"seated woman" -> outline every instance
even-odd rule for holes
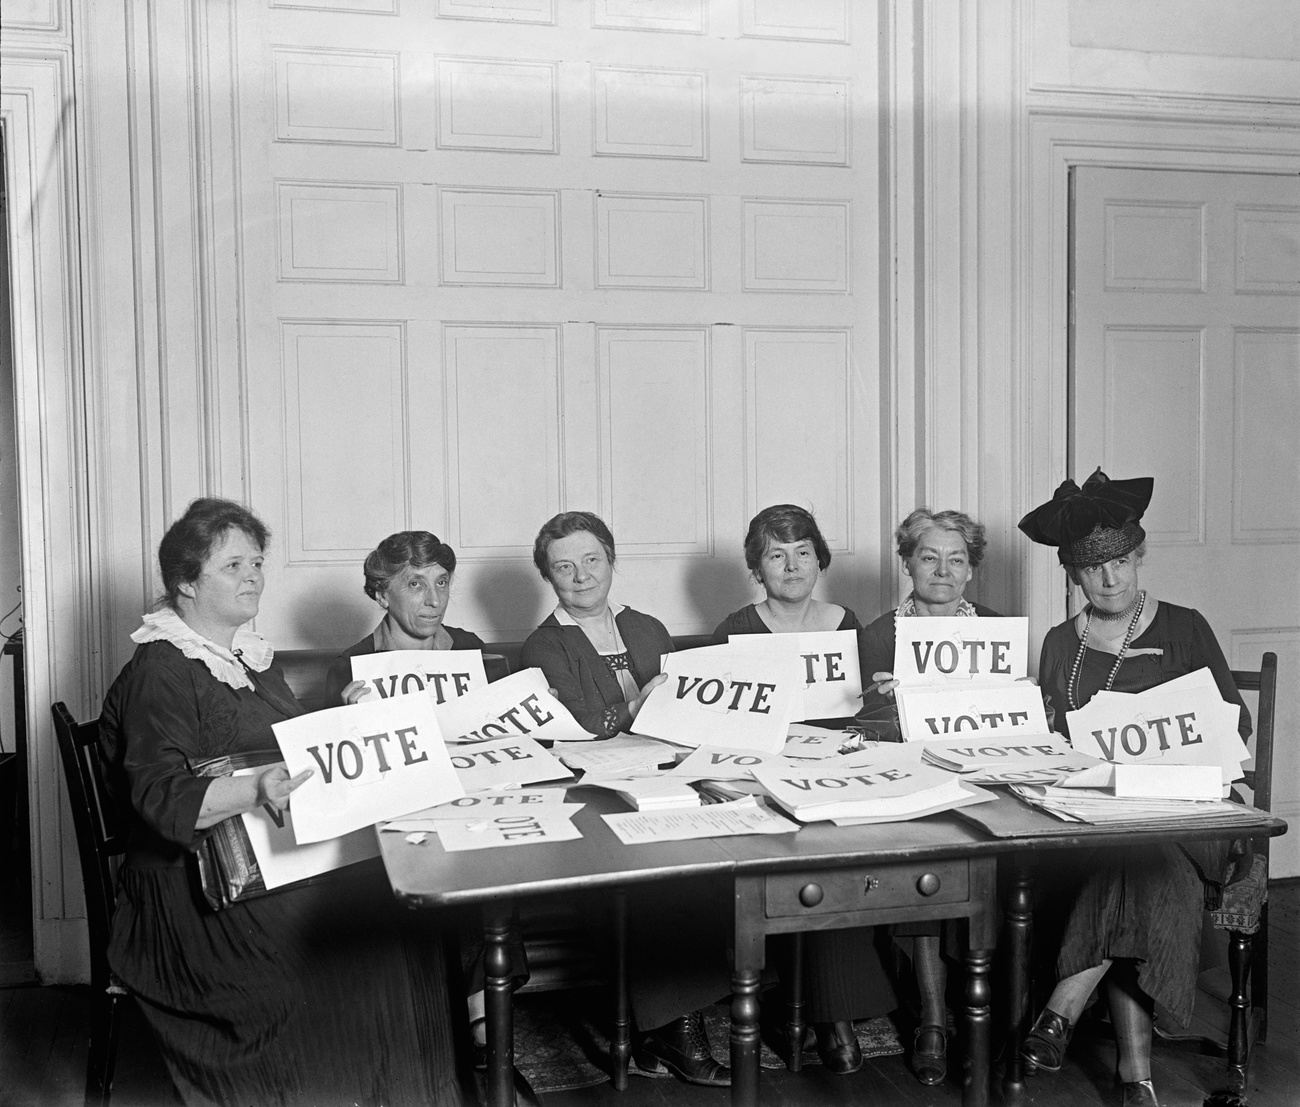
[[[326,678],[327,702],[356,702],[363,693],[364,683],[352,680],[351,657],[394,650],[468,650],[484,648],[484,642],[474,633],[444,624],[456,562],[454,550],[428,531],[402,531],[388,536],[367,557],[363,565],[365,593],[386,612],[374,631],[344,651],[331,663]]]
[[[1124,1107],[1154,1107],[1158,1102],[1150,1077],[1153,1006],[1157,1003],[1184,1027],[1190,1021],[1195,993],[1203,912],[1203,888],[1196,866],[1206,873],[1222,872],[1222,843],[1172,844],[1096,851],[1082,861],[1081,877],[1075,881],[1056,969],[1060,979],[1022,1047],[1029,1070],[1058,1071],[1073,1029],[1095,987],[1105,982],[1118,1053],[1117,1069]],[[1039,681],[1055,712],[1056,728],[1067,735],[1066,712],[1084,706],[1099,691],[1139,692],[1208,666],[1225,702],[1242,703],[1222,652],[1208,623],[1197,611],[1159,600],[1138,585],[1138,570],[1145,552],[1145,533],[1139,523],[1152,495],[1152,478],[1110,481],[1099,468],[1080,488],[1070,479],[1060,484],[1052,500],[1027,514],[1018,525],[1033,541],[1057,547],[1059,560],[1088,602],[1083,611],[1049,631],[1042,645]],[[1240,728],[1243,738],[1251,733],[1248,713],[1242,704]]]
[[[656,618],[608,601],[615,564],[615,539],[606,524],[592,512],[572,511],[553,516],[539,531],[534,545],[534,564],[555,591],[558,606],[523,643],[522,665],[541,669],[561,702],[585,729],[602,739],[629,728],[649,692],[663,681],[659,657],[675,648],[665,627]],[[641,1032],[634,1043],[632,1074],[648,1076],[674,1076],[691,1084],[729,1086],[730,1070],[712,1058],[700,1009],[726,996],[731,991],[726,944],[731,916],[730,890],[724,881],[672,885],[671,892],[629,893],[629,980],[633,1013]]]
[[[746,564],[766,598],[728,615],[712,634],[717,645],[738,634],[862,630],[853,610],[817,599],[812,595],[822,572],[829,566],[832,556],[812,514],[799,506],[784,504],[765,508],[751,520],[744,544]],[[894,993],[876,952],[872,928],[812,932],[803,937],[808,1020],[814,1025],[819,1056],[829,1071],[842,1075],[857,1071],[864,1061],[851,1020],[881,1016],[897,1006]],[[827,726],[843,725],[848,720],[815,720]]]
[[[193,854],[212,826],[264,805],[283,811],[308,772],[291,779],[281,762],[241,777],[196,777],[190,767],[218,755],[265,752],[278,757],[271,725],[302,713],[263,639],[243,626],[259,612],[268,529],[249,510],[227,500],[199,499],[167,531],[157,552],[165,592],[159,609],[131,636],[139,646],[106,695],[101,721],[101,738],[112,791],[130,825],[108,953],[110,967],[139,1000],[180,1096],[188,1104],[462,1104],[454,1065],[445,968],[437,942],[407,938],[408,913],[398,907],[378,860],[347,867],[309,885],[295,885],[212,912],[194,889]]]
[[[964,513],[952,510],[933,513],[921,507],[910,514],[897,529],[895,537],[903,572],[911,581],[911,590],[895,611],[887,611],[863,630],[860,636],[860,654],[863,682],[872,681],[865,691],[863,715],[885,738],[898,739],[898,712],[893,690],[897,687],[893,674],[897,617],[977,616],[996,617],[999,613],[964,599],[964,592],[985,554],[985,527]],[[919,1025],[915,1033],[912,1066],[919,1083],[939,1085],[946,1077],[947,1019],[945,1001],[947,971],[940,947],[940,922],[895,925],[894,936],[913,938],[913,960],[921,1005]]]

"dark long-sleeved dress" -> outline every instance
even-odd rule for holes
[[[522,649],[521,658],[523,666],[540,668],[561,702],[583,728],[599,737],[610,737],[627,728],[632,718],[621,684],[580,626],[560,624],[553,613],[527,638]],[[626,648],[629,670],[638,688],[642,688],[661,671],[661,656],[675,649],[671,637],[663,624],[653,617],[624,606],[614,617],[618,632]]]
[[[810,1022],[834,1022],[873,1017],[887,1013],[897,1006],[895,994],[875,946],[875,927],[810,932],[804,936],[804,967],[807,996],[806,1016]],[[751,604],[727,616],[714,631],[713,640],[718,644],[726,642],[731,635],[772,632]],[[836,629],[862,631],[861,625],[855,613],[846,606],[844,616]],[[820,720],[829,725],[837,720]]]
[[[1184,1027],[1190,1021],[1195,993],[1203,913],[1203,889],[1194,867],[1177,843],[1118,850],[1095,850],[1071,865],[1078,874],[1057,963],[1058,976],[1066,978],[1111,958],[1135,960],[1140,988]],[[1200,612],[1161,601],[1151,625],[1133,641],[1112,685],[1114,691],[1136,693],[1208,666],[1225,701],[1240,704],[1242,737],[1250,735],[1249,717],[1212,630]],[[1049,630],[1041,652],[1040,683],[1054,709],[1057,729],[1066,734],[1067,683],[1080,643],[1073,619]],[[1076,701],[1081,706],[1104,686],[1116,655],[1087,649],[1079,674]],[[1207,875],[1223,870],[1223,843],[1186,843]]]
[[[100,736],[115,800],[130,820],[130,841],[122,869],[109,949],[110,967],[139,1000],[179,1092],[187,1104],[458,1105],[463,1101],[454,1065],[445,967],[438,942],[408,929],[378,860],[351,866],[311,884],[295,886],[213,912],[201,897],[189,855],[206,834],[194,828],[209,781],[191,776],[189,765],[223,754],[276,750],[271,724],[302,712],[276,666],[249,674],[254,688],[233,688],[168,640],[141,644],[105,697]]]

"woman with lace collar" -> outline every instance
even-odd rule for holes
[[[245,626],[259,609],[268,529],[250,510],[227,500],[199,499],[166,532],[158,552],[165,596],[132,637],[138,648],[109,691],[101,715],[101,741],[111,789],[130,826],[107,954],[112,971],[139,1000],[182,1100],[187,1104],[339,1102],[371,1104],[459,1104],[439,944],[406,942],[400,914],[379,862],[362,862],[309,884],[297,884],[214,912],[198,893],[192,857],[213,826],[262,806],[281,812],[307,773],[291,778],[279,759],[272,726],[302,712],[263,639]],[[235,753],[257,755],[265,766],[243,776],[199,777],[192,770],[202,762]]]

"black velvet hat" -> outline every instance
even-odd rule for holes
[[[1080,486],[1068,479],[1059,485],[1051,500],[1026,514],[1018,526],[1034,542],[1057,547],[1062,565],[1076,567],[1098,565],[1132,552],[1145,540],[1145,532],[1139,524],[1152,496],[1154,480],[1148,477],[1111,481],[1099,468]]]

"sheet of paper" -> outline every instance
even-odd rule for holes
[[[562,762],[530,738],[523,736],[454,746],[450,749],[451,762],[467,794],[492,791],[550,780],[565,779],[573,775]]]
[[[450,802],[418,811],[381,825],[381,830],[394,830],[406,828],[406,824],[419,824],[408,829],[430,829],[429,824],[440,821],[458,821],[481,818],[488,814],[527,812],[537,811],[547,816],[565,814],[569,818],[584,805],[567,803],[567,789],[563,787],[544,787],[540,788],[517,788],[474,793]]]
[[[633,812],[606,814],[601,816],[624,845],[632,845],[737,835],[794,833],[799,829],[798,824],[762,806],[752,796],[730,802],[714,804],[699,808],[649,812]]]
[[[543,818],[536,812],[497,815],[475,821],[441,823],[436,827],[441,845],[446,852],[453,852],[574,840],[582,838],[581,832],[569,818]]]
[[[962,617],[961,616],[896,618],[896,642],[893,674],[902,686],[966,681],[976,679],[1016,680],[1027,675],[1028,653],[1028,618]]]
[[[1216,765],[1146,765],[1120,764],[1115,766],[1114,792],[1117,797],[1151,798],[1171,798],[1201,800],[1219,800],[1222,796],[1221,776]]]
[[[642,705],[636,720],[636,732],[690,746],[711,745],[776,753],[784,747],[792,713],[804,687],[803,675],[793,655],[779,646],[766,652],[747,646],[736,650],[730,644],[668,654],[664,665],[668,680],[653,690]],[[781,635],[753,635],[757,639],[780,639]]]
[[[736,780],[753,779],[752,769],[771,760],[774,756],[743,749],[729,749],[710,745],[701,747],[691,753],[671,771],[671,775],[680,782],[705,779],[722,780]]]
[[[449,700],[437,707],[438,721],[450,745],[526,735],[542,741],[572,740],[590,740],[593,736],[579,726],[565,707],[549,692],[546,679],[540,669],[530,668],[507,676],[459,698]]]
[[[438,704],[487,687],[487,681],[481,650],[405,650],[381,652],[354,656],[351,660],[352,678],[367,681],[369,698],[388,698],[398,695],[425,692]]]
[[[275,889],[309,877],[316,876],[379,855],[377,838],[372,828],[366,827],[330,840],[301,845],[296,842],[291,810],[275,811],[264,806],[241,815],[265,885],[269,889]],[[232,775],[251,775],[258,769],[239,770]]]
[[[554,752],[563,763],[590,776],[615,777],[643,769],[651,769],[675,763],[678,751],[675,747],[653,738],[637,735],[619,735],[607,740],[588,745],[558,749]]]
[[[901,731],[907,740],[924,740],[964,734],[986,737],[1013,737],[1019,734],[1045,734],[1049,730],[1040,689],[1032,683],[1017,681],[1008,683],[990,684],[982,681],[977,685],[969,681],[967,687],[925,687],[899,688],[896,692]]]
[[[855,740],[856,736],[847,731],[832,730],[798,722],[790,725],[787,731],[787,741],[781,752],[783,756],[818,759],[837,755],[846,743]]]
[[[311,768],[313,774],[291,795],[296,839],[301,843],[323,841],[466,794],[441,737],[432,698],[421,695],[405,695],[319,711],[273,724],[273,732],[291,776]]]
[[[862,690],[857,635],[853,630],[780,634],[729,635],[728,646],[767,654],[779,650],[787,652],[803,674],[802,704],[794,707],[792,717],[796,719],[828,719],[856,715],[862,706]]]

